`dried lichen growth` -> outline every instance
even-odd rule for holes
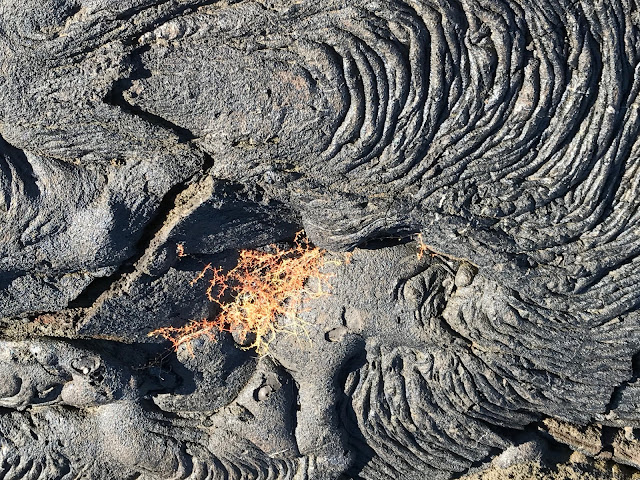
[[[430,253],[433,257],[433,255],[430,251],[429,247],[425,244],[423,237],[421,233],[416,234],[417,250],[417,257],[418,259],[422,259],[425,254],[426,253]]]
[[[268,252],[255,250],[241,250],[237,266],[225,273],[220,269],[207,265],[191,283],[195,284],[210,272],[212,276],[207,291],[207,298],[219,306],[219,314],[213,319],[203,319],[180,328],[166,327],[152,331],[149,336],[160,336],[172,342],[176,349],[183,344],[190,350],[192,340],[205,336],[214,340],[216,332],[231,331],[243,342],[250,338],[252,343],[245,348],[255,348],[260,355],[267,352],[269,343],[280,331],[296,335],[305,333],[304,324],[298,315],[304,297],[319,297],[327,294],[328,280],[329,275],[319,272],[324,263],[324,250],[311,246],[302,233],[297,232],[292,249],[282,249],[271,244]],[[312,277],[318,280],[315,289],[309,288],[306,281]]]

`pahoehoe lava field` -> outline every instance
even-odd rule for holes
[[[345,480],[639,478],[640,461],[640,4],[629,0],[0,0],[0,479],[66,480],[269,479]]]

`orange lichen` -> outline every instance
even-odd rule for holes
[[[205,277],[206,273],[209,270],[213,268],[209,262],[200,273],[189,282],[191,286],[195,285],[198,281]]]
[[[176,252],[178,257],[184,257],[186,256],[183,243],[178,243],[176,246]]]
[[[226,331],[237,335],[241,343],[247,340],[253,342],[245,348],[255,348],[260,355],[266,353],[269,345],[277,333],[284,332],[297,335],[306,331],[299,314],[304,297],[319,297],[327,294],[328,280],[329,275],[319,272],[324,263],[324,250],[311,246],[302,233],[297,232],[292,249],[282,249],[271,244],[268,252],[255,250],[240,250],[237,266],[225,273],[219,268],[212,268],[209,263],[191,282],[192,286],[206,276],[207,272],[213,272],[206,292],[208,299],[218,305],[220,313],[213,319],[202,319],[180,328],[166,327],[152,331],[149,336],[159,336],[171,341],[176,349],[183,344],[191,351],[190,341],[203,337],[214,339],[216,333]],[[317,279],[316,288],[311,290],[306,281],[312,277]]]
[[[417,257],[418,259],[422,259],[425,254],[426,253],[430,253],[433,257],[433,254],[425,243],[423,237],[421,233],[416,234],[417,250]]]

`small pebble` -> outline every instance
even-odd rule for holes
[[[79,358],[74,359],[71,363],[71,365],[76,371],[85,375],[89,374],[98,369],[100,365],[100,359],[98,358],[88,356],[84,356]]]
[[[271,394],[273,392],[273,388],[269,385],[264,385],[259,389],[257,393],[257,397],[258,401],[263,401],[267,399]]]
[[[338,342],[342,341],[347,332],[348,331],[346,327],[342,326],[333,329],[326,333],[326,339],[331,342]]]
[[[475,270],[473,266],[467,263],[462,263],[459,267],[454,280],[456,287],[460,288],[465,287],[471,284],[475,275]]]

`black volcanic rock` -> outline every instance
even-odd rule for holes
[[[532,441],[531,435],[551,437],[587,454],[639,467],[640,390],[639,386],[640,306],[640,8],[634,0],[573,1],[433,0],[226,1],[154,0],[0,0],[0,477],[9,479],[222,478],[396,479],[453,478]],[[299,314],[305,334],[275,336],[265,356],[246,349],[236,332],[200,338],[173,350],[148,332],[216,315],[216,305],[206,299],[207,281],[191,282],[208,264],[232,270],[241,250],[289,245],[301,229],[315,245],[327,250],[324,272],[330,275],[331,294],[305,300]]]

